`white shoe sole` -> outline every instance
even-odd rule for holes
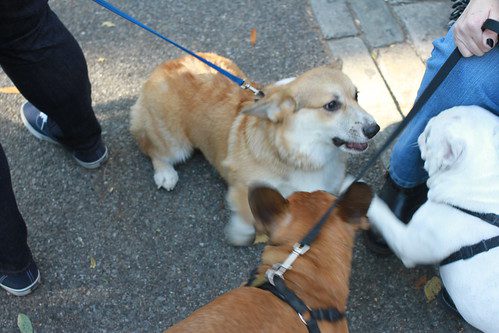
[[[39,271],[37,271],[38,273],[37,279],[30,285],[28,287],[21,289],[14,289],[7,287],[3,285],[0,285],[1,288],[5,289],[8,293],[13,295],[16,296],[25,296],[29,294],[34,290],[37,288],[41,281],[41,276]]]
[[[85,162],[78,159],[73,155],[73,157],[78,164],[83,167],[87,169],[96,169],[98,168],[107,161],[108,157],[108,149],[106,146],[105,150],[106,148],[105,152],[102,157],[97,160],[93,162]]]

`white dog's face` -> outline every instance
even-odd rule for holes
[[[452,168],[456,168],[461,164],[472,163],[480,165],[482,157],[488,162],[496,163],[498,156],[499,144],[498,140],[499,134],[499,118],[486,110],[475,106],[462,106],[446,110],[430,120],[425,129],[418,139],[418,143],[421,153],[421,158],[425,161],[424,166],[430,177],[439,172],[443,172]],[[477,156],[467,156],[472,152]],[[485,138],[493,138],[493,140],[485,140]]]
[[[264,117],[271,120],[277,130],[274,140],[282,157],[292,160],[302,159],[313,165],[321,165],[331,151],[338,148],[343,151],[350,153],[359,153],[365,151],[368,147],[368,143],[380,129],[374,118],[359,105],[357,99],[358,91],[347,76],[337,68],[326,66],[314,69],[293,80],[289,79],[268,88],[266,92],[267,96],[255,104],[245,109],[244,113]]]

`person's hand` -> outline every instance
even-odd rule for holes
[[[455,24],[454,36],[455,44],[464,57],[468,57],[474,55],[481,56],[492,49],[498,43],[498,34],[490,30],[481,31],[481,27],[487,18],[499,20],[499,0],[470,0],[470,2],[460,17]]]

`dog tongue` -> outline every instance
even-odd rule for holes
[[[365,150],[368,146],[368,144],[366,143],[361,143],[347,142],[346,145],[346,147],[352,149],[361,151]]]

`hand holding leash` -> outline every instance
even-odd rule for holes
[[[499,0],[471,0],[459,19],[455,23],[454,39],[457,47],[464,57],[468,57],[474,55],[481,56],[494,48],[498,42],[498,34],[491,29],[485,27],[484,21],[491,20],[495,21],[499,20]]]

